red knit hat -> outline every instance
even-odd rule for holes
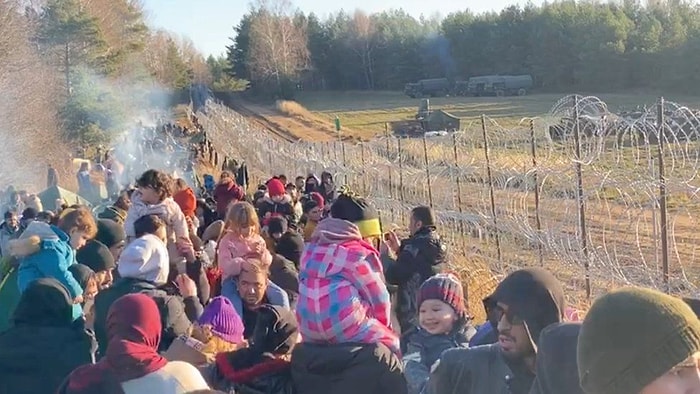
[[[316,202],[321,209],[323,209],[325,201],[324,197],[319,193],[317,192],[314,192],[310,193],[310,199]]]
[[[195,215],[196,207],[196,196],[191,188],[187,188],[176,193],[173,197],[175,201],[180,207],[183,213],[187,217],[192,217]]]
[[[426,280],[420,287],[417,299],[419,308],[423,301],[431,299],[435,299],[443,302],[452,307],[459,318],[466,318],[466,311],[463,287],[460,280],[454,275],[450,273],[441,273],[433,276]]]
[[[281,196],[285,194],[286,192],[284,184],[278,179],[274,178],[268,181],[267,186],[268,193],[270,197]]]

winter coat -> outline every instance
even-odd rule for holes
[[[219,267],[222,271],[224,279],[231,277],[238,277],[245,256],[254,252],[258,248],[264,251],[261,262],[268,267],[271,265],[272,257],[262,236],[258,235],[253,235],[246,238],[239,236],[228,230],[220,240],[218,245],[217,260]]]
[[[297,345],[292,355],[292,376],[297,387],[298,394],[353,394],[357,393],[368,394],[406,394],[407,390],[400,359],[383,344],[350,344],[328,345],[302,343]]]
[[[400,349],[398,337],[391,328],[391,310],[390,297],[382,277],[382,268],[377,250],[371,245],[363,240],[356,225],[345,220],[330,218],[319,223],[313,237],[306,246],[301,262],[299,296],[297,311],[301,334],[304,341],[315,343],[382,343],[400,356]]]
[[[279,216],[285,217],[289,223],[297,223],[298,219],[295,215],[291,197],[285,193],[284,198],[281,202],[276,202],[271,199],[269,195],[265,195],[263,199],[259,201],[257,207],[260,220],[263,227],[267,225],[270,217]]]
[[[498,345],[487,345],[468,349],[451,349],[444,352],[439,361],[435,366],[425,387],[425,394],[480,394],[484,393],[495,394],[521,394],[521,392],[511,392],[507,381],[513,374],[505,360]]]
[[[446,248],[436,231],[434,227],[424,227],[416,232],[413,236],[405,240],[401,244],[395,263],[386,265],[385,274],[387,283],[398,286],[396,313],[402,333],[406,333],[417,326],[416,316],[418,311],[417,298],[418,290],[423,282],[432,276],[441,272],[446,262]]]
[[[83,289],[67,268],[75,262],[75,253],[70,244],[69,236],[59,228],[39,221],[32,221],[19,239],[10,242],[10,250],[12,255],[20,260],[17,285],[21,294],[32,281],[41,278],[53,278],[59,281],[69,292],[71,300],[83,294]],[[78,304],[73,304],[73,319],[82,318],[82,307]]]
[[[105,325],[107,321],[108,311],[113,302],[125,294],[143,293],[154,299],[159,308],[163,330],[159,351],[165,351],[178,336],[188,334],[192,323],[196,321],[204,310],[197,296],[184,298],[176,295],[168,295],[165,291],[158,288],[152,283],[142,280],[130,278],[120,278],[111,287],[98,293],[94,303],[95,325],[95,334],[100,347],[100,354],[105,354],[107,342],[107,333]]]
[[[289,298],[289,302],[292,309],[295,309],[299,294],[299,274],[293,263],[289,260],[278,254],[274,254],[272,259],[272,263],[270,269],[270,280],[285,291]]]
[[[7,222],[3,222],[0,226],[0,256],[10,256],[9,249],[9,242],[16,238],[18,229],[14,229],[10,228]]]
[[[71,306],[67,290],[55,280],[42,279],[41,295],[36,290],[39,282],[35,283],[15,310],[13,326],[0,334],[0,393],[54,393],[71,371],[79,366],[92,363],[97,345],[93,335],[84,329],[82,325],[72,321],[70,313]],[[55,290],[47,293],[46,288]]]
[[[298,269],[305,244],[304,240],[301,234],[294,230],[290,230],[286,231],[275,244],[275,252],[283,256],[294,263],[294,266]]]
[[[478,327],[475,335],[470,339],[469,346],[472,347],[491,344],[498,342],[498,331],[488,321]]]
[[[559,323],[547,326],[541,333],[538,344],[538,352],[536,362],[536,377],[529,394],[584,394],[583,390],[580,386],[577,364],[577,344],[581,323]]]
[[[142,201],[141,194],[137,189],[132,195],[131,200],[132,204],[128,211],[124,224],[124,228],[128,239],[132,239],[136,236],[134,227],[134,223],[140,218],[147,215],[155,215],[159,217],[166,223],[168,238],[167,246],[171,264],[176,265],[180,264],[184,258],[190,261],[194,261],[194,250],[190,239],[188,225],[185,216],[176,202],[170,197],[157,204],[149,205]]]
[[[470,337],[475,331],[473,327],[461,323],[462,327],[458,327],[453,333],[446,335],[433,335],[422,329],[418,329],[409,334],[406,340],[407,344],[407,350],[404,356],[403,361],[404,368],[409,394],[420,394],[428,380],[430,375],[430,369],[436,362],[445,350],[455,348],[468,348],[468,342]]]
[[[466,349],[452,349],[443,353],[439,363],[432,374],[427,385],[429,394],[440,394],[459,393],[492,393],[527,394],[532,386],[534,379],[534,375],[521,360],[509,360],[504,358],[499,345],[495,344]],[[533,344],[533,348],[537,350],[540,333],[545,326],[562,321],[565,303],[563,289],[560,282],[549,272],[540,268],[528,268],[516,271],[509,275],[498,285],[493,294],[486,298],[485,303],[500,302],[508,306],[509,310],[521,317]]]
[[[226,182],[217,184],[212,195],[216,202],[216,210],[220,218],[224,219],[226,215],[227,209],[230,203],[236,201],[243,201],[244,195],[239,186],[232,180]]]

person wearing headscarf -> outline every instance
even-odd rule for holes
[[[529,394],[584,394],[580,386],[577,365],[577,343],[582,323],[557,323],[549,326],[542,330],[538,344],[538,353],[536,363],[536,377]]]
[[[562,285],[554,275],[542,268],[525,268],[512,273],[505,278],[485,302],[492,303],[499,315],[497,327],[500,340],[495,344],[466,349],[449,349],[442,354],[437,364],[433,367],[426,389],[426,394],[462,393],[466,394],[495,393],[508,392],[514,394],[527,394],[532,386],[536,371],[536,363],[540,333],[546,326],[563,321],[566,304]]]
[[[24,292],[14,313],[11,327],[0,334],[0,393],[54,393],[71,371],[82,365],[93,363],[96,344],[94,337],[79,324],[74,323],[72,315],[72,302],[68,292],[62,284],[53,278],[42,278],[32,282]]]
[[[189,363],[178,361],[169,361],[158,353],[162,329],[158,308],[154,300],[143,294],[129,294],[118,299],[110,308],[108,316],[107,351],[103,358],[96,364],[83,366],[74,370],[59,389],[58,394],[96,394],[100,393],[117,394],[183,394],[190,391],[208,389],[208,386],[198,370]]]
[[[290,360],[292,351],[298,340],[298,328],[294,313],[280,306],[262,305],[259,310],[254,332],[251,338],[249,347],[229,352],[218,353],[214,364],[205,373],[212,387],[228,392],[243,393],[294,394],[297,392],[291,375]]]

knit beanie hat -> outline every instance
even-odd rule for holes
[[[268,193],[270,197],[281,196],[285,194],[286,192],[284,185],[279,179],[274,179],[269,180],[267,184],[267,187]]]
[[[596,300],[584,319],[578,341],[577,352],[577,360],[581,386],[586,393],[595,394],[637,394],[646,386],[700,350],[700,322],[688,305],[679,299],[654,290],[636,287],[628,287],[607,294]]]
[[[102,243],[96,240],[89,241],[81,248],[76,253],[76,261],[80,264],[87,266],[95,272],[100,272],[114,269],[116,265],[113,255],[107,247]]]
[[[174,200],[180,208],[186,217],[194,217],[197,205],[197,200],[195,194],[191,188],[187,188],[180,191],[173,195]]]
[[[310,196],[310,200],[315,201],[322,210],[324,208],[325,200],[325,199],[320,193],[316,192],[311,192],[309,198]]]
[[[426,280],[421,286],[418,293],[417,302],[418,308],[426,300],[432,299],[441,301],[453,308],[458,318],[462,319],[466,318],[466,311],[463,286],[460,280],[454,275],[450,273],[441,273],[433,276]]]
[[[211,326],[213,334],[232,344],[238,344],[242,342],[245,328],[241,318],[234,307],[230,300],[222,296],[212,298],[205,308],[198,321],[199,326],[206,325]]]
[[[109,219],[99,219],[97,222],[97,234],[95,239],[103,244],[108,248],[110,248],[118,243],[126,241],[126,233],[123,225]]]
[[[344,220],[354,223],[358,227],[363,238],[375,236],[379,236],[382,234],[378,211],[368,201],[361,197],[357,197],[346,191],[341,191],[338,197],[333,203],[331,207],[331,217]]]

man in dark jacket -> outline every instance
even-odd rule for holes
[[[167,257],[167,252],[163,247],[159,261],[154,261],[156,253],[150,250],[143,250],[149,246],[145,243],[139,248],[132,248],[136,240],[123,253],[118,265],[119,279],[109,288],[97,294],[94,304],[95,322],[95,332],[99,345],[100,355],[104,355],[108,343],[106,326],[108,311],[113,302],[126,294],[143,293],[154,299],[160,310],[163,332],[160,343],[159,351],[167,350],[173,340],[179,336],[188,334],[192,323],[196,321],[203,312],[203,308],[197,296],[197,289],[194,281],[184,274],[177,276],[176,281],[181,295],[170,295],[160,287],[164,285],[169,272],[169,263]],[[144,256],[152,256],[144,262]]]
[[[398,238],[394,232],[389,232],[385,240],[388,248],[398,257],[394,260],[385,255],[383,259],[385,263],[385,276],[388,283],[398,287],[396,313],[402,335],[413,330],[417,326],[416,319],[418,308],[416,301],[418,291],[423,282],[432,276],[441,272],[446,261],[446,249],[436,230],[437,221],[431,208],[424,206],[420,206],[413,209],[411,213],[409,229],[412,237],[404,240],[399,244]]]
[[[444,352],[432,372],[426,388],[427,394],[449,394],[453,393],[468,394],[488,393],[501,394],[525,394],[529,392],[535,378],[537,345],[541,331],[548,325],[562,322],[565,306],[564,293],[560,282],[549,272],[540,268],[530,268],[515,271],[502,281],[490,297],[494,301],[501,316],[498,322],[499,341],[495,344],[466,349],[451,349]]]
[[[408,393],[401,362],[398,357],[382,344],[367,345],[363,344],[324,344],[298,343],[292,355],[292,376],[296,385],[298,394],[354,394],[358,393],[367,394],[404,394]]]

